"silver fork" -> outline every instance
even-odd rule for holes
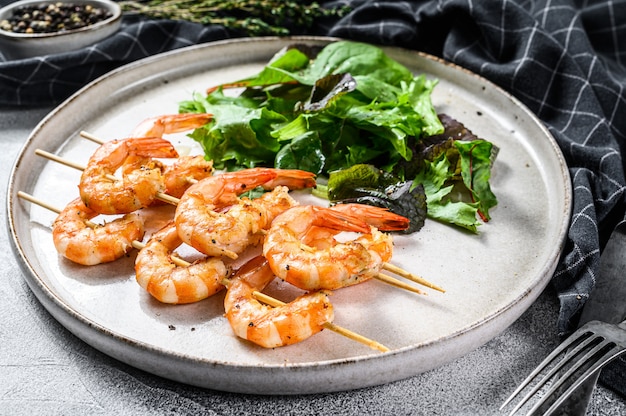
[[[591,321],[581,327],[563,342],[527,377],[501,406],[500,411],[508,404],[540,374],[545,373],[544,377],[532,387],[511,412],[510,416],[514,414],[534,395],[544,387],[548,389],[539,401],[529,410],[528,415],[535,414],[540,408],[543,415],[550,415],[564,403],[573,392],[583,384],[586,380],[595,375],[608,363],[626,351],[626,320],[617,325],[599,321]],[[560,361],[551,366],[557,357],[561,357]],[[547,410],[542,409],[549,406]]]

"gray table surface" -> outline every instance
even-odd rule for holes
[[[212,415],[329,414],[338,415],[361,414],[392,415],[496,415],[500,405],[516,386],[559,342],[556,332],[558,301],[550,288],[511,326],[490,342],[463,357],[435,370],[404,380],[381,386],[346,392],[305,396],[262,396],[234,394],[196,388],[151,375],[115,360],[92,348],[73,335],[52,318],[36,299],[27,285],[17,259],[12,252],[6,230],[6,191],[1,194],[4,232],[0,233],[0,283],[0,414],[5,415],[166,415],[203,414]],[[6,190],[10,173],[16,158],[31,131],[50,109],[23,110],[0,107],[0,177]],[[587,413],[594,415],[626,415],[626,401],[608,389],[598,385]]]

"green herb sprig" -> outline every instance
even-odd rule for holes
[[[275,35],[280,36],[290,35],[289,27],[297,27],[301,29],[311,28],[316,19],[324,17],[341,17],[350,9],[346,7],[325,9],[316,2],[307,3],[300,1],[268,0],[143,0],[127,0],[119,2],[124,12],[135,13],[151,18],[158,19],[183,20],[206,25],[222,25],[226,28],[243,31],[251,36]]]

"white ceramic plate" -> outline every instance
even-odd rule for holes
[[[61,208],[77,195],[79,172],[34,155],[37,147],[84,164],[96,145],[78,136],[82,129],[106,139],[122,138],[144,117],[177,112],[177,104],[208,87],[256,73],[277,50],[293,42],[326,43],[329,38],[293,38],[259,38],[218,42],[187,48],[145,59],[114,71],[87,86],[50,113],[31,134],[13,169],[9,187],[9,226],[16,254],[23,264],[26,279],[39,300],[59,322],[90,345],[126,363],[167,378],[194,385],[226,391],[268,394],[295,394],[338,391],[380,384],[416,375],[457,358],[487,342],[518,318],[540,294],[556,268],[570,216],[571,192],[568,171],[555,141],[539,121],[519,102],[489,82],[465,70],[420,53],[390,48],[387,53],[417,72],[440,79],[433,96],[437,109],[458,119],[478,135],[494,142],[501,149],[493,171],[492,187],[499,201],[491,222],[481,227],[477,236],[432,221],[411,237],[397,237],[393,263],[447,288],[444,294],[429,290],[426,297],[393,288],[375,280],[334,292],[335,323],[385,344],[391,351],[383,354],[327,330],[295,346],[267,350],[236,339],[223,315],[223,293],[193,305],[167,306],[151,299],[134,281],[132,257],[104,265],[82,268],[59,257],[53,247],[50,226],[56,214],[18,198],[17,192],[22,190]],[[183,135],[171,138],[182,149],[191,142]],[[285,288],[279,285],[273,289],[278,297]]]

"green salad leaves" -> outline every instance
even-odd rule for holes
[[[489,220],[489,209],[498,203],[489,186],[491,168],[496,152],[492,144],[474,136],[458,122],[436,112],[431,101],[431,93],[438,82],[423,75],[415,76],[408,68],[388,57],[379,47],[341,40],[320,48],[303,45],[294,45],[281,51],[256,75],[236,82],[217,86],[180,104],[180,112],[211,112],[215,119],[206,126],[195,130],[190,136],[200,143],[207,157],[212,159],[216,168],[230,170],[258,166],[307,170],[329,178],[328,187],[320,186],[319,193],[333,202],[358,201],[387,207],[400,214],[410,207],[413,232],[422,227],[424,215],[474,231],[481,220]],[[345,190],[340,178],[349,178],[351,192],[342,192],[342,198],[336,198],[337,185]],[[373,181],[368,173],[359,184],[359,172],[377,172],[382,180]],[[452,198],[462,185],[468,201]],[[448,134],[460,126],[466,134]],[[238,94],[227,94],[231,88],[238,88]]]

